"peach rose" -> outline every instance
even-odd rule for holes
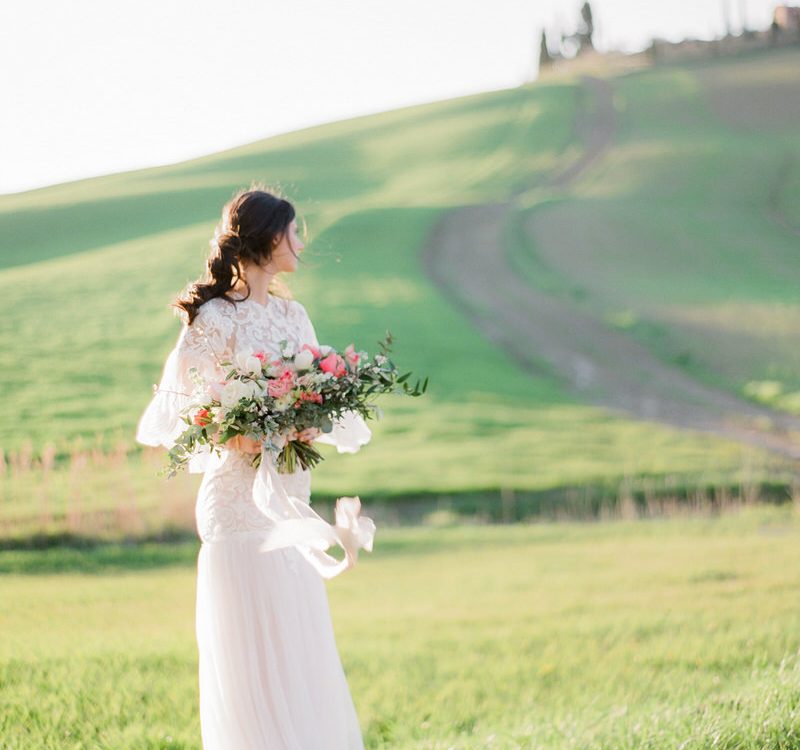
[[[346,373],[345,363],[341,356],[332,351],[324,359],[320,360],[319,366],[322,371],[326,373],[332,373],[337,379]]]

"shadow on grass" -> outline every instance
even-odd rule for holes
[[[402,499],[374,498],[363,506],[363,515],[373,518],[377,526],[375,549],[370,558],[425,554],[471,548],[530,542],[528,535],[510,535],[485,531],[490,526],[528,525],[532,522],[587,522],[618,518],[669,518],[690,513],[716,516],[744,504],[782,505],[791,500],[794,491],[785,482],[775,482],[749,487],[729,486],[651,488],[628,487],[623,497],[616,488],[599,486],[564,488],[540,491],[488,491],[431,497],[422,495]],[[0,574],[36,575],[41,574],[103,574],[177,566],[192,567],[196,565],[200,542],[194,530],[171,528],[146,537],[119,539],[75,535],[69,532],[0,539]],[[535,534],[539,543],[553,542],[563,538],[567,524],[556,523],[546,534]],[[323,500],[313,504],[323,518],[333,521],[333,503]],[[339,559],[341,550],[337,547],[329,551]]]
[[[175,566],[190,567],[195,566],[199,547],[199,540],[160,542],[156,541],[134,542],[87,542],[81,545],[53,546],[43,549],[6,549],[0,552],[0,575],[14,574],[25,575],[71,573],[98,574],[127,571],[137,571]]]

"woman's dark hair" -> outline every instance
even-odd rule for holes
[[[172,306],[184,312],[190,325],[196,316],[200,305],[213,298],[220,297],[234,304],[236,300],[227,295],[240,278],[247,287],[242,275],[242,261],[259,264],[268,262],[274,249],[280,242],[296,214],[294,207],[276,191],[259,184],[237,192],[223,207],[222,216],[215,230],[214,237],[210,242],[211,248],[204,277],[189,286],[185,293],[176,300]],[[279,296],[286,296],[288,290],[278,283]],[[249,285],[245,299],[250,295]]]

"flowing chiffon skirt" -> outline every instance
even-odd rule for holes
[[[196,630],[199,658],[200,717],[204,750],[364,750],[357,716],[335,641],[325,581],[295,546],[259,552],[266,531],[258,526],[265,520],[252,505],[253,472],[245,458],[231,451],[220,465],[206,473],[198,495],[197,520],[202,544],[198,555],[196,617]],[[297,495],[308,497],[308,473],[285,476],[286,485]]]
[[[188,472],[204,474],[196,504],[197,531],[202,543],[198,559],[196,628],[199,653],[201,726],[205,750],[361,750],[363,745],[356,714],[335,644],[324,577],[335,575],[347,568],[319,547],[334,537],[348,553],[343,562],[355,561],[357,548],[371,549],[374,525],[370,519],[357,520],[360,500],[342,497],[341,523],[336,509],[335,533],[310,507],[310,471],[299,471],[282,475],[272,488],[258,481],[251,457],[223,447],[220,455],[209,450],[191,456]],[[221,363],[260,351],[278,356],[286,343],[296,352],[305,345],[320,346],[306,310],[298,301],[274,300],[266,307],[251,301],[229,302],[216,297],[201,305],[191,325],[187,320],[162,370],[161,380],[137,427],[136,440],[144,445],[173,448],[186,427],[184,419],[193,402],[197,375],[210,384],[227,378]],[[371,431],[357,412],[345,412],[317,442],[334,445],[339,453],[355,453],[370,440]],[[304,538],[302,548],[281,546],[288,540],[293,544]],[[270,512],[280,512],[280,525]]]

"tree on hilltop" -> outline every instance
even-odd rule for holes
[[[586,0],[583,4],[580,11],[582,23],[581,27],[576,35],[578,39],[580,52],[586,49],[593,49],[593,43],[592,39],[594,32],[594,26],[593,15],[590,2]]]
[[[546,33],[544,29],[542,29],[540,41],[539,64],[539,69],[541,70],[552,65],[553,59],[548,49]]]

